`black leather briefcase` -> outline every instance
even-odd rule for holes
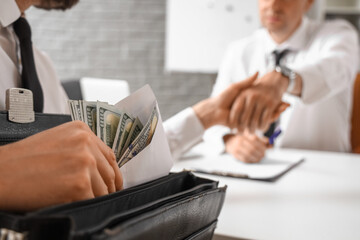
[[[194,239],[198,240],[211,239],[225,198],[226,187],[218,188],[218,182],[198,177],[189,172],[171,173],[164,177],[111,194],[84,201],[75,202],[42,209],[37,211],[24,213],[17,213],[0,211],[0,239],[18,239],[39,240],[88,239],[100,240],[105,239],[165,239]],[[35,114],[35,122],[22,124],[7,121],[7,112],[3,111],[0,114],[0,144],[5,144],[17,141],[34,134],[72,120],[69,115],[41,114]]]
[[[20,214],[5,212],[0,212],[1,237],[5,239],[86,239],[164,239],[211,239],[216,225],[218,216],[222,207],[225,195],[226,187],[218,188],[218,182],[198,177],[189,172],[176,173],[127,189],[111,194],[93,199],[42,209],[38,211]],[[13,238],[19,235],[23,238]]]
[[[0,111],[0,145],[4,145],[10,143],[20,140],[37,133],[51,128],[67,122],[71,121],[70,115],[59,114],[55,114],[35,113],[35,121],[30,123],[18,123],[12,122],[8,120],[8,111]]]

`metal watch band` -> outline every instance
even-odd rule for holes
[[[291,71],[289,78],[289,83],[286,91],[289,93],[293,92],[293,91],[295,87],[296,77],[297,77],[295,72],[293,71]]]
[[[281,73],[281,74],[289,79],[289,83],[286,91],[289,93],[290,93],[294,90],[295,86],[296,77],[297,77],[295,72],[291,70],[291,69],[284,66],[276,66],[275,71]]]

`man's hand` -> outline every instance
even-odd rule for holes
[[[245,80],[240,82],[234,83],[216,97],[206,99],[193,106],[194,111],[205,129],[215,125],[224,125],[233,128],[237,127],[237,123],[231,124],[229,118],[232,106],[234,102],[237,98],[240,93],[251,86],[255,81],[257,79],[258,73],[257,73]]]
[[[254,134],[250,134],[247,130],[242,134],[231,134],[224,136],[225,148],[227,152],[239,160],[246,163],[257,163],[264,157],[268,144],[268,139],[264,137],[260,138]]]
[[[238,131],[241,132],[247,129],[252,133],[257,129],[265,131],[269,127],[270,123],[276,119],[275,116],[279,116],[281,112],[285,110],[289,105],[282,102],[282,95],[286,90],[289,80],[280,73],[273,71],[258,79],[253,86],[243,91],[236,100],[233,105],[232,112],[230,116],[230,121],[231,125],[237,125]]]
[[[42,132],[15,143],[0,147],[0,208],[9,210],[24,211],[32,210],[47,206],[92,198],[114,192],[121,189],[123,183],[121,173],[117,165],[114,154],[111,149],[104,144],[89,128],[84,122],[76,121],[61,125],[52,129]]]
[[[260,92],[257,88],[261,88],[264,92],[268,92],[265,86],[260,86],[254,85],[256,78],[257,80],[258,73],[257,73],[245,80],[240,82],[234,83],[216,97],[206,99],[193,106],[195,112],[205,129],[215,125],[223,125],[233,129],[234,128],[238,129],[240,133],[251,126],[248,118],[244,124],[240,118],[244,115],[243,111],[250,111],[251,106],[246,106],[243,104],[249,97],[252,101],[252,106],[255,105],[256,98],[250,96],[246,93],[251,90],[259,93],[254,95],[271,99],[271,97],[263,96]],[[272,122],[278,118],[283,111],[285,111],[289,104],[282,102],[280,97],[280,101],[274,109],[266,110],[270,115],[262,120],[263,125],[262,129],[266,129]],[[266,109],[266,107],[263,102],[262,106]]]

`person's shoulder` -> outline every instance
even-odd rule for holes
[[[333,20],[328,20],[324,22],[324,29],[331,29],[334,31],[351,31],[355,33],[356,33],[357,30],[355,28],[351,23],[343,19],[335,19]]]
[[[348,21],[341,19],[330,19],[332,20],[321,21],[323,22],[317,21],[310,21],[310,24],[312,31],[316,34],[320,36],[326,37],[330,36],[334,34],[345,34],[347,33],[354,34],[358,33],[354,26],[349,23]]]
[[[247,50],[255,48],[260,45],[266,35],[266,30],[262,28],[261,28],[255,31],[251,34],[246,37],[236,40],[230,43],[228,47],[228,51],[237,52],[244,51],[242,50]]]

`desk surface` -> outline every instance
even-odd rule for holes
[[[219,180],[221,185],[228,185],[226,197],[215,234],[238,238],[263,239],[360,239],[360,155],[324,152],[283,149],[272,149],[267,151],[267,156],[274,158],[281,155],[305,157],[305,162],[300,165],[285,175],[276,182],[272,183],[205,175],[200,176]],[[187,156],[187,161],[178,161],[172,170],[177,171],[190,167],[192,162],[199,158],[206,158],[206,150],[202,145],[195,147]]]

